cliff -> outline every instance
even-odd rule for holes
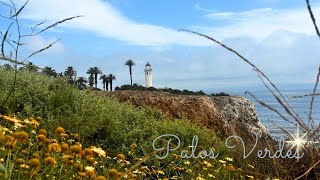
[[[260,120],[256,112],[254,103],[244,97],[232,96],[217,96],[213,97],[205,96],[195,96],[177,95],[164,92],[134,91],[117,91],[105,93],[108,96],[113,96],[121,102],[130,102],[137,107],[145,105],[158,108],[164,112],[169,116],[175,118],[182,118],[184,117],[194,122],[205,126],[211,129],[215,129],[220,135],[227,137],[231,135],[247,136],[252,137],[252,133],[253,131],[258,133],[260,137],[269,137],[267,130]]]

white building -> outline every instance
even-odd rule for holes
[[[149,61],[145,66],[145,85],[147,88],[152,86],[152,76],[151,71],[152,73],[151,64],[150,66]]]

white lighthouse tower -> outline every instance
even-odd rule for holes
[[[151,71],[152,73],[151,64],[150,66],[149,61],[145,66],[145,85],[147,88],[152,86],[152,78]]]

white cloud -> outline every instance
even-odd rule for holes
[[[258,40],[262,40],[270,35],[274,32],[279,31],[285,31],[304,34],[307,35],[314,35],[315,33],[313,26],[306,8],[290,9],[284,9],[280,10],[268,8],[264,8],[260,9],[254,9],[249,11],[239,12],[226,12],[210,13],[203,16],[210,21],[217,22],[221,24],[215,27],[209,26],[194,26],[194,28],[201,32],[221,38],[245,37],[249,37],[254,38]],[[313,8],[315,13],[316,13],[316,17],[319,17],[320,8],[316,7],[318,8]]]
[[[130,44],[150,46],[177,45],[206,46],[210,43],[209,42],[200,38],[191,35],[183,32],[179,32],[175,29],[143,23],[136,22],[126,17],[109,3],[101,0],[67,0],[69,1],[61,0],[31,0],[29,3],[23,15],[24,18],[31,19],[37,21],[45,19],[53,21],[64,19],[64,18],[79,15],[85,16],[71,21],[61,26],[86,30],[104,37],[111,38],[126,42]]]
[[[194,5],[194,9],[199,11],[207,13],[212,12],[212,10],[211,9],[203,8],[202,5],[201,7],[199,3],[197,3]]]
[[[203,38],[198,37],[194,35],[183,32],[179,32],[175,29],[144,23],[137,22],[125,16],[118,10],[109,3],[101,0],[70,0],[66,1],[62,0],[32,0],[29,3],[23,15],[24,18],[31,19],[37,21],[46,19],[52,22],[76,15],[83,15],[84,17],[78,18],[61,25],[63,27],[75,28],[88,31],[103,37],[119,40],[129,44],[138,45],[159,47],[160,46],[182,45],[187,46],[209,46],[211,42]],[[213,26],[203,25],[192,25],[191,29],[213,36],[221,40],[224,39],[239,37],[247,37],[254,38],[258,40],[262,40],[270,35],[274,32],[281,30],[309,35],[314,35],[314,30],[309,15],[306,8],[294,9],[282,9],[280,10],[268,8],[255,9],[241,12],[222,12],[208,13],[212,10],[202,8],[199,4],[195,4],[193,8],[203,11],[207,13],[204,17],[208,20],[217,24]],[[320,15],[320,8],[314,8],[315,15]]]

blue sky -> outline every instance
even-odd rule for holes
[[[52,0],[30,0],[28,6],[20,16],[24,33],[28,33],[31,26],[43,20],[48,20],[42,27],[61,19],[77,15],[83,15],[83,17],[61,25],[36,37],[23,39],[26,45],[21,51],[22,57],[40,48],[61,37],[61,41],[49,50],[29,60],[40,66],[51,66],[60,72],[70,65],[75,66],[79,76],[88,76],[84,73],[89,67],[99,66],[105,74],[113,73],[116,77],[115,86],[129,83],[129,77],[128,68],[124,66],[124,62],[129,59],[133,59],[136,63],[133,72],[133,82],[144,85],[144,66],[148,61],[153,67],[153,86],[158,87],[167,87],[196,90],[219,90],[236,89],[247,90],[259,88],[262,84],[252,68],[227,51],[207,40],[198,36],[177,31],[182,28],[192,30],[209,35],[218,39],[241,52],[264,71],[276,84],[282,87],[298,87],[305,84],[310,90],[315,79],[320,57],[320,42],[317,38],[306,8],[305,2],[300,0],[249,0],[245,1],[233,0],[224,1],[220,0],[187,0],[183,1],[173,0],[150,1],[146,0]],[[8,22],[1,18],[0,30],[4,31]],[[0,13],[5,16],[8,11],[4,6],[0,5]],[[319,4],[313,4],[315,12],[320,12]],[[25,1],[18,0],[16,4],[21,4]]]

